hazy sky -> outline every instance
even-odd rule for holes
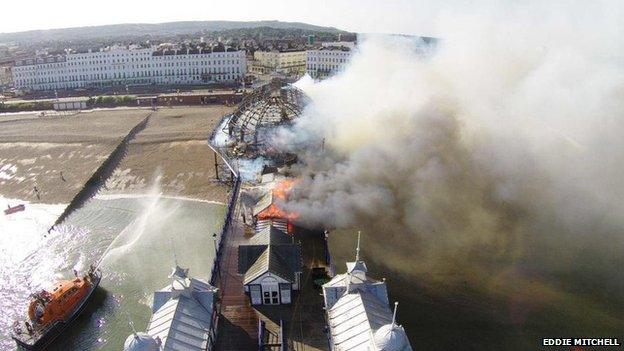
[[[338,0],[334,1],[320,0],[194,0],[171,1],[145,0],[110,0],[98,2],[92,1],[64,0],[42,0],[2,1],[0,20],[0,32],[13,32],[25,30],[59,28],[107,24],[144,22],[151,23],[186,20],[265,20],[298,21],[312,24],[332,26],[351,31],[364,32],[384,32],[414,34],[432,34],[431,18],[437,13],[451,7],[456,8],[466,1],[458,0],[435,1],[385,0]]]

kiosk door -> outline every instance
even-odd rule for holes
[[[250,285],[250,289],[251,301],[252,305],[260,305],[262,304],[261,291],[261,286],[259,285]]]
[[[291,284],[281,283],[283,284],[279,284],[280,289],[281,303],[283,304],[287,304],[291,303]]]

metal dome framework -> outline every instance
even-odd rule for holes
[[[233,152],[237,155],[244,155],[249,153],[262,154],[265,150],[270,132],[274,127],[290,123],[295,119],[300,116],[307,99],[306,95],[299,89],[281,80],[273,80],[268,84],[261,87],[245,98],[231,116],[223,131],[229,135],[234,144]]]

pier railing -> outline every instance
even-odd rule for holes
[[[287,351],[286,337],[285,336],[284,329],[284,325],[283,320],[280,319],[280,335],[279,337],[280,351]]]
[[[224,222],[220,235],[215,239],[215,255],[210,276],[210,284],[214,286],[216,285],[216,280],[218,275],[221,257],[223,253],[223,248],[225,240],[232,225],[232,222],[241,181],[240,182],[240,177],[236,177],[232,189],[228,203],[227,210],[225,215]]]
[[[224,247],[225,240],[232,225],[232,222],[241,181],[239,177],[236,177],[229,197],[227,209],[224,219],[224,223],[219,236],[215,238],[214,245],[215,243],[215,257],[214,257],[210,275],[210,283],[213,287],[217,285],[217,280],[220,269],[220,263],[224,250],[223,245]],[[215,312],[215,317],[213,323],[212,329],[216,336],[211,341],[212,349],[214,349],[218,335],[216,332],[218,330],[219,326],[220,302],[216,307]]]
[[[258,336],[257,349],[258,351],[275,350],[276,347],[278,347],[280,351],[288,351],[288,346],[286,340],[284,324],[282,319],[280,319],[279,326],[279,335],[277,336],[277,340],[275,340],[275,335],[271,331],[267,332],[266,326],[266,322],[262,320],[258,320]]]
[[[265,342],[264,341],[266,336],[265,333],[266,328],[265,327],[265,322],[259,319],[258,324],[258,351],[264,351]]]

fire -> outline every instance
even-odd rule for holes
[[[273,196],[282,200],[286,200],[288,195],[292,189],[292,188],[295,184],[295,180],[293,179],[286,179],[276,184],[272,191],[273,192]]]
[[[278,218],[288,219],[288,221],[297,219],[299,216],[299,214],[295,212],[288,212],[282,209],[274,202],[270,206],[258,214],[258,220],[264,220]],[[294,179],[286,179],[276,184],[272,190],[274,198],[279,199],[285,201],[296,182]]]

